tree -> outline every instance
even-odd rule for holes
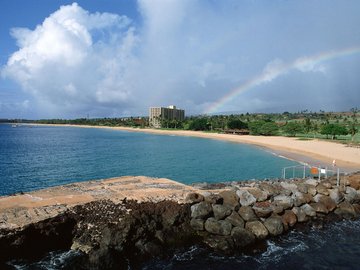
[[[270,136],[276,135],[278,131],[278,125],[277,127],[276,123],[272,122],[266,122],[263,126],[262,124],[261,131],[261,135]]]
[[[266,123],[263,121],[253,121],[255,122],[250,122],[249,124],[250,134],[255,135],[261,135],[261,130],[262,126]]]
[[[337,135],[346,135],[348,134],[348,130],[344,127],[336,124],[326,124],[322,126],[320,133],[327,136],[328,139],[328,135],[331,135],[333,140],[334,139],[335,139]]]
[[[232,119],[228,121],[227,125],[229,129],[244,129],[248,128],[248,125],[240,120],[238,119]]]
[[[296,122],[289,122],[283,127],[283,131],[290,136],[292,136],[292,137],[296,135],[296,133],[299,133],[303,131],[303,129],[300,123]]]
[[[198,119],[194,119],[190,122],[189,127],[190,130],[208,130],[210,129],[210,125],[207,120],[206,118],[196,118]]]
[[[351,134],[352,140],[353,142],[354,140],[354,138],[356,134],[358,131],[358,130],[354,122],[352,123],[351,124],[349,128],[349,133]]]
[[[304,121],[304,131],[307,133],[309,133],[311,128],[311,121],[309,117],[306,117]]]

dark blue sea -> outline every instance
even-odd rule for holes
[[[189,137],[161,135],[105,129],[70,127],[36,126],[19,126],[14,129],[11,125],[1,124],[0,129],[0,195],[5,195],[75,182],[129,175],[140,175],[169,178],[187,184],[198,182],[215,182],[237,180],[259,179],[280,177],[282,167],[294,165],[298,163],[277,156],[258,147],[208,139]]]
[[[184,183],[209,182],[280,177],[281,168],[297,164],[297,163],[274,155],[257,147],[214,140],[188,137],[155,135],[103,129],[79,128],[74,127],[24,126],[13,128],[9,125],[0,125],[0,194],[4,195],[74,182],[128,175],[144,175],[158,177],[166,177]],[[141,266],[142,269],[316,269],[360,269],[360,220],[355,221],[343,221],[326,225],[324,229],[313,228],[306,231],[293,231],[276,239],[267,240],[265,248],[254,254],[245,254],[234,256],[226,256],[212,252],[199,246],[194,246],[176,250],[169,256],[154,259]],[[65,269],[80,255],[72,251],[49,252],[43,259],[36,262],[13,261],[8,264],[16,269]]]

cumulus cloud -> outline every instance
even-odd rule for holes
[[[68,110],[76,111],[77,107],[95,106],[104,106],[116,103],[121,107],[132,102],[131,92],[126,82],[128,74],[126,69],[134,63],[133,51],[138,41],[129,18],[109,13],[90,13],[75,3],[67,6],[63,6],[44,20],[42,24],[37,26],[34,30],[23,28],[12,28],[11,35],[16,39],[19,49],[9,59],[2,71],[4,77],[13,79],[21,85],[24,90],[32,94],[43,104],[54,106],[53,110]]]

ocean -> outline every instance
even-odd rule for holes
[[[164,177],[187,184],[202,182],[216,182],[253,179],[276,178],[281,176],[281,169],[286,166],[298,165],[298,163],[275,155],[258,147],[248,145],[201,138],[162,135],[106,129],[70,127],[36,126],[20,126],[13,129],[11,125],[1,124],[0,129],[0,195],[6,195],[87,180],[100,179],[129,175],[143,175],[153,177]]]

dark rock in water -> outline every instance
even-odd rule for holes
[[[225,220],[219,220],[219,221],[214,218],[208,218],[205,223],[205,230],[210,233],[220,235],[227,236],[225,235],[230,235],[232,227],[231,223]]]
[[[231,208],[227,205],[213,204],[215,205],[212,205],[213,212],[215,219],[219,220],[223,219],[231,214],[232,212]]]
[[[211,215],[212,211],[212,208],[210,204],[206,202],[201,202],[191,206],[191,217],[194,218],[198,219],[205,218]]]
[[[248,206],[241,206],[238,212],[241,217],[246,221],[251,221],[258,220],[258,219],[252,207]]]
[[[265,239],[268,235],[269,233],[265,226],[259,221],[249,221],[251,222],[247,222],[245,228],[251,232],[257,237],[255,238],[261,239]]]
[[[231,235],[233,239],[235,247],[242,248],[247,246],[255,242],[255,238],[254,234],[247,230],[243,228],[239,227],[234,227],[231,232]]]
[[[192,218],[190,222],[191,227],[195,230],[199,231],[203,231],[204,229],[204,220],[200,219],[198,219]]]
[[[230,216],[228,216],[225,220],[230,222],[234,227],[244,227],[245,222],[244,221],[237,212],[233,211]]]
[[[346,219],[350,219],[354,218],[358,216],[356,212],[355,207],[347,201],[345,201],[341,203],[340,204],[336,210],[335,209],[335,214],[336,214]]]
[[[237,196],[235,191],[233,190],[226,190],[219,193],[219,194],[223,199],[223,204],[226,205],[230,206],[233,210],[237,210],[238,209],[240,205],[239,204],[239,199]]]
[[[196,193],[189,193],[186,197],[185,201],[191,204],[198,203],[204,201],[204,196],[200,194]]]
[[[282,234],[284,229],[283,226],[282,219],[279,217],[272,216],[265,220],[264,224],[267,229],[271,235],[275,236],[278,235]]]
[[[227,253],[232,253],[234,249],[234,242],[231,236],[223,236],[215,235],[211,235],[204,239],[204,243],[206,244],[213,249],[221,251]]]

